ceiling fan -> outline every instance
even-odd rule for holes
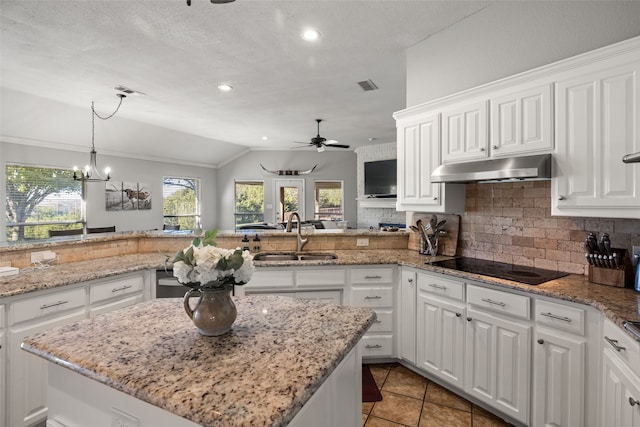
[[[317,136],[312,138],[311,138],[310,142],[305,142],[293,141],[300,144],[305,144],[308,146],[312,146],[316,148],[318,152],[323,152],[325,149],[325,147],[329,147],[342,148],[348,149],[349,145],[340,144],[335,140],[328,140],[325,138],[320,136],[319,129],[320,123],[324,120],[320,119],[316,119],[317,125]],[[302,147],[293,147],[296,148],[304,148]]]

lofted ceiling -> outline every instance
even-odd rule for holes
[[[89,125],[90,105],[95,100],[96,110],[105,116],[117,106],[114,87],[121,85],[147,94],[128,97],[114,119],[166,129],[169,135],[189,134],[180,145],[158,139],[165,147],[142,142],[133,144],[125,138],[96,137],[96,149],[122,155],[141,156],[150,150],[161,151],[166,158],[216,165],[247,149],[289,149],[294,147],[314,151],[293,141],[307,141],[316,134],[315,118],[323,118],[320,135],[354,147],[375,143],[395,141],[395,125],[391,113],[405,107],[406,79],[406,49],[487,6],[487,1],[372,0],[364,1],[299,0],[295,1],[241,0],[226,4],[213,4],[208,0],[193,0],[188,7],[185,0],[113,0],[107,1],[1,0],[0,85],[18,101],[3,103],[3,114],[24,115],[60,103],[82,113],[83,128]],[[61,135],[49,139],[86,150],[90,140]],[[306,28],[316,28],[322,36],[313,43],[300,38]],[[366,92],[356,83],[370,79],[380,88]],[[217,88],[222,82],[234,88],[226,93]],[[31,96],[31,102],[20,109],[19,100]]]

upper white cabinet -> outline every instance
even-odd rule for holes
[[[487,130],[488,106],[486,99],[480,100],[463,101],[444,108],[442,112],[442,163],[448,163],[487,158],[488,153],[488,134]]]
[[[552,84],[548,83],[518,90],[508,90],[501,94],[497,94],[490,99],[490,153],[492,157],[505,157],[517,155],[552,152],[553,146],[552,110]]]
[[[397,209],[403,211],[454,212],[460,212],[464,210],[464,185],[431,183],[431,172],[440,165],[440,117],[439,113],[419,112],[397,120],[397,130],[398,192]]]
[[[640,218],[640,166],[636,164],[624,164],[621,160],[624,154],[640,152],[640,48],[633,52],[608,58],[566,72],[559,76],[556,85],[557,98],[556,109],[556,149],[554,178],[552,188],[552,215],[564,215],[600,217]]]

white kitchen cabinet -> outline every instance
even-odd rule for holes
[[[561,303],[537,298],[535,302],[535,314],[536,328],[534,333],[532,423],[537,426],[579,426],[592,425],[593,420],[585,420],[585,402],[588,397],[584,391],[594,383],[586,384],[588,358],[586,330],[587,318],[586,309]]]
[[[371,308],[376,312],[377,320],[361,340],[360,345],[363,358],[390,358],[395,356],[394,345],[394,315],[396,279],[397,266],[354,266],[349,270],[350,282],[350,305],[354,306]]]
[[[469,306],[466,313],[467,319],[465,353],[465,391],[472,396],[506,414],[516,420],[525,424],[529,424],[531,351],[531,325],[521,321],[491,314]]]
[[[459,101],[443,108],[441,112],[442,118],[442,163],[454,163],[464,161],[483,159],[489,156],[488,143],[488,102],[486,98]]]
[[[549,83],[541,85],[536,85],[532,87],[512,89],[496,94],[490,98],[490,156],[494,158],[509,157],[516,155],[547,153],[553,149],[552,106],[552,85]]]
[[[621,218],[640,218],[640,169],[638,165],[621,163],[623,155],[640,151],[640,55],[640,48],[585,65],[557,76],[556,91],[556,146],[554,178],[552,182],[552,215]]]
[[[584,426],[584,406],[585,352],[586,342],[584,338],[553,330],[539,327],[534,334],[533,393],[532,424],[536,426]]]
[[[416,271],[406,267],[401,267],[401,274],[400,285],[398,288],[399,297],[398,298],[399,305],[398,310],[398,353],[399,357],[415,365],[416,363],[416,312],[417,284]]]
[[[8,354],[10,366],[8,373],[7,406],[7,425],[13,427],[28,427],[46,418],[47,412],[47,364],[45,360],[23,351],[20,346],[25,337],[39,333],[53,327],[62,325],[83,319],[87,316],[86,303],[86,287],[77,287],[60,291],[42,293],[8,304],[9,316],[9,347]]]
[[[144,301],[145,284],[145,275],[141,272],[136,272],[109,279],[104,279],[88,283],[89,289],[89,300],[90,308],[89,313],[90,317],[122,308]]]
[[[464,210],[464,185],[458,184],[443,184],[431,182],[431,174],[441,163],[440,117],[439,113],[421,112],[397,118],[397,156],[398,168],[397,209],[403,211],[452,212],[460,212]]]
[[[4,426],[5,422],[4,417],[6,413],[5,400],[5,395],[6,373],[5,369],[7,358],[6,354],[7,350],[5,327],[5,312],[4,305],[0,305],[0,426]]]
[[[417,351],[418,367],[441,378],[450,384],[462,389],[464,385],[464,369],[465,351],[464,347],[465,313],[465,306],[462,302],[458,302],[435,296],[425,287],[426,283],[420,280],[421,273],[418,280],[417,313]]]
[[[640,380],[622,360],[608,348],[605,348],[602,362],[603,372],[602,395],[602,417],[600,425],[611,427],[640,427]]]

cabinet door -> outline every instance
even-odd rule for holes
[[[487,129],[488,123],[487,100],[474,101],[461,103],[453,105],[442,112],[442,162],[445,163],[487,158],[488,133]]]
[[[552,184],[552,215],[597,216],[628,218],[640,218],[640,168],[622,163],[623,155],[640,151],[640,76],[640,61],[604,69],[593,66],[591,71],[585,67],[557,82],[556,133],[555,178]]]
[[[5,426],[6,421],[5,418],[6,414],[7,414],[5,406],[5,391],[7,383],[5,377],[5,367],[7,362],[6,349],[5,334],[3,330],[0,330],[0,426]]]
[[[545,152],[549,152],[553,149],[552,116],[552,84],[547,84],[514,93],[510,93],[495,97],[490,100],[491,110],[491,157],[498,157]]]
[[[509,321],[468,307],[467,311],[465,384],[465,391],[502,412],[525,424],[529,423],[530,351],[531,326],[515,321]]]
[[[605,349],[603,355],[603,373],[602,396],[602,404],[601,408],[602,418],[600,425],[611,427],[640,427],[640,381],[623,362],[618,359],[609,349]]]
[[[20,346],[25,338],[53,327],[70,323],[85,318],[84,307],[81,312],[43,321],[38,323],[28,325],[22,328],[11,329],[9,333],[9,356],[11,368],[8,373],[9,381],[8,407],[9,415],[9,425],[13,427],[25,427],[30,426],[46,418],[47,410],[46,396],[47,388],[47,366],[48,362],[41,358],[22,350]]]
[[[399,337],[400,357],[414,364],[416,363],[416,272],[403,268],[401,273],[399,318],[400,324],[398,329],[399,333]]]
[[[583,425],[584,403],[585,351],[586,342],[584,338],[573,337],[551,330],[547,331],[538,329],[535,333],[534,354],[534,372],[533,425],[538,426],[574,426],[579,427]]]
[[[407,123],[398,123],[397,157],[398,161],[398,194],[399,204],[404,204],[428,206],[436,206],[440,204],[440,184],[431,183],[431,173],[440,163],[440,137],[439,114],[423,116],[418,120]]]
[[[417,328],[418,340],[418,366],[444,379],[451,384],[463,388],[464,358],[465,354],[464,347],[464,305],[434,298],[424,293],[418,293],[418,323]]]

